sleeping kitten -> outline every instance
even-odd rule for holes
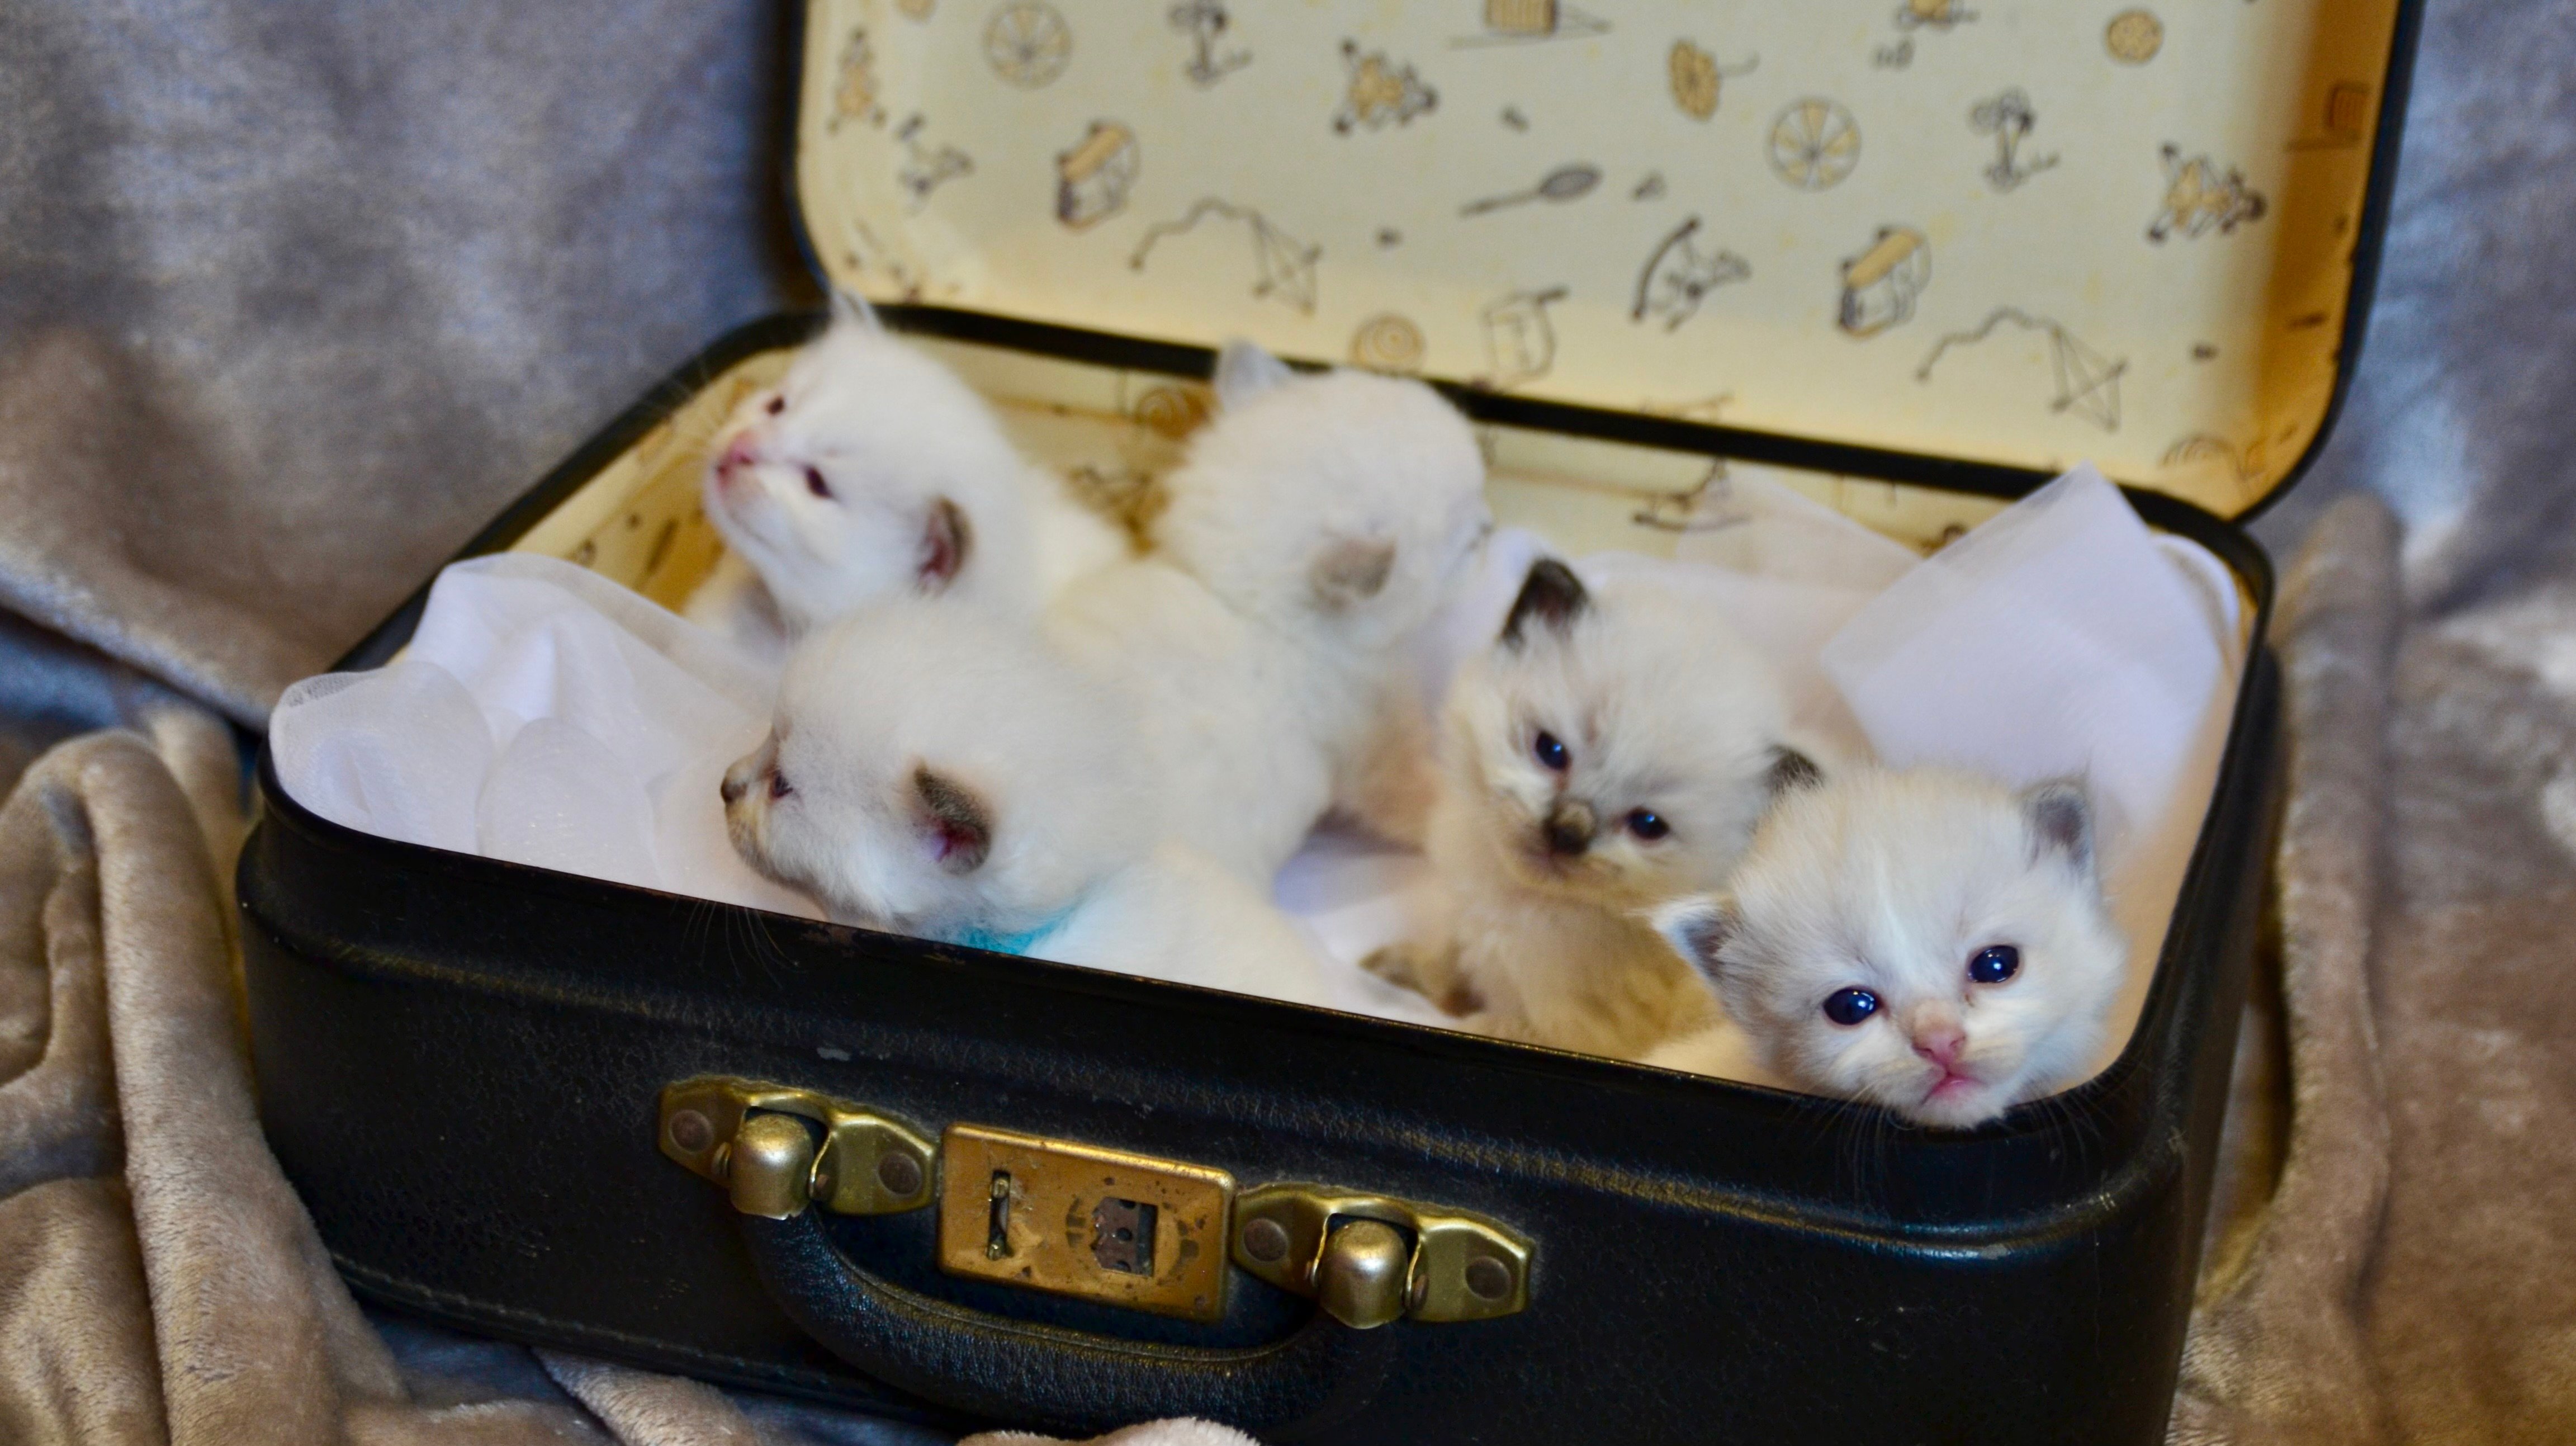
[[[1596,596],[1560,561],[1534,563],[1494,646],[1462,667],[1444,708],[1443,777],[1430,828],[1430,856],[1444,883],[1451,915],[1438,935],[1378,952],[1364,966],[1466,1015],[1468,1028],[1555,1047],[1628,1058],[1717,1019],[1712,992],[1636,914],[1654,902],[1721,883],[1744,849],[1772,792],[1817,770],[1786,738],[1788,708],[1780,686],[1755,648],[1704,607],[1636,574],[1606,580]]]
[[[912,594],[964,596],[1015,612],[1032,612],[1068,581],[1129,553],[1121,532],[1074,501],[1058,478],[1026,462],[1009,441],[989,406],[936,359],[884,330],[864,300],[838,294],[830,327],[799,355],[777,387],[745,397],[714,441],[704,485],[704,511],[728,544],[759,576],[791,636],[881,598]],[[692,598],[691,619],[721,628],[742,618],[738,579]]]
[[[1146,720],[1145,748],[1172,801],[1175,832],[1263,887],[1335,801],[1396,837],[1419,833],[1423,738],[1412,648],[1487,529],[1481,457],[1462,418],[1422,383],[1350,372],[1300,378],[1258,348],[1236,343],[1218,364],[1219,416],[1195,436],[1185,463],[1166,480],[1167,504],[1152,525],[1155,555],[1095,574],[1065,594],[1050,622],[1071,651],[1133,693]]]
[[[866,610],[809,636],[789,659],[768,740],[729,770],[721,787],[733,845],[759,873],[813,893],[836,921],[1005,952],[1311,1004],[1324,1000],[1319,965],[1293,927],[1263,897],[1186,847],[1163,842],[1150,779],[1131,742],[1135,720],[1120,700],[1015,626],[975,609],[907,599]]]
[[[1682,900],[1655,912],[1657,928],[1715,981],[1730,1019],[1723,1027],[1650,1053],[1648,1064],[1744,1077],[1750,1062],[1759,1081],[1879,1104],[1921,1124],[1966,1128],[2075,1081],[2092,1057],[2125,970],[2126,944],[2108,915],[2094,857],[2091,809],[2081,785],[2055,781],[2017,792],[1973,773],[1929,768],[1848,772],[1789,793],[1773,808],[1726,891]]]

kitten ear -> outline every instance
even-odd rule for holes
[[[2094,832],[2092,810],[2087,792],[2081,780],[2062,779],[2042,782],[2023,791],[2020,799],[2032,836],[2033,861],[2053,852],[2081,871],[2090,874],[2094,866]]]
[[[1680,956],[1714,983],[1718,974],[1719,952],[1741,925],[1734,903],[1728,895],[1713,893],[1686,897],[1655,908],[1650,915],[1650,924]]]
[[[947,497],[935,499],[925,522],[917,569],[918,584],[925,594],[935,594],[945,589],[962,569],[969,557],[973,539],[972,529],[965,514]]]
[[[1232,410],[1255,397],[1294,379],[1296,373],[1282,361],[1256,344],[1246,340],[1236,339],[1227,342],[1218,356],[1212,384],[1221,409]]]
[[[1822,771],[1815,761],[1805,753],[1786,745],[1778,745],[1771,750],[1771,762],[1766,774],[1767,793],[1774,799],[1794,791],[1821,785],[1824,780]]]
[[[917,766],[912,779],[933,860],[951,874],[968,874],[979,868],[989,855],[992,833],[990,814],[982,799],[972,790],[932,770],[926,764]]]
[[[1367,601],[1382,591],[1390,577],[1399,546],[1395,541],[1345,537],[1331,544],[1310,568],[1310,581],[1316,601],[1326,612],[1338,612]]]
[[[1542,558],[1533,563],[1503,625],[1499,641],[1515,648],[1523,642],[1526,627],[1534,621],[1560,633],[1590,605],[1587,590],[1569,567],[1554,558]]]
[[[870,302],[863,296],[855,292],[836,287],[831,291],[831,314],[835,323],[854,326],[871,333],[882,333],[885,329],[881,319]]]

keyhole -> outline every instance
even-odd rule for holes
[[[1013,1188],[1012,1178],[1007,1171],[995,1170],[991,1176],[986,1257],[997,1261],[1012,1254],[1008,1233],[1008,1224]]]
[[[1113,1197],[1099,1201],[1092,1214],[1094,1260],[1103,1270],[1150,1277],[1154,1274],[1154,1243],[1158,1208],[1153,1204]]]

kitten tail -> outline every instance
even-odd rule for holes
[[[1221,410],[1232,410],[1254,398],[1294,379],[1295,373],[1286,363],[1256,344],[1241,338],[1227,342],[1217,358],[1213,379],[1213,386]]]
[[[831,291],[831,315],[835,324],[853,326],[872,333],[882,333],[885,329],[881,319],[871,303],[863,296],[855,292],[836,287]]]

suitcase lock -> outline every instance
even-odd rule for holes
[[[898,1121],[809,1091],[736,1079],[701,1078],[668,1086],[660,1097],[659,1145],[665,1155],[726,1190],[736,1211],[786,1220],[815,1205],[837,1214],[891,1214],[939,1203],[938,1264],[947,1273],[1202,1321],[1224,1318],[1227,1259],[1274,1286],[1314,1299],[1319,1310],[1350,1327],[1367,1330],[1402,1318],[1427,1323],[1491,1319],[1527,1308],[1532,1245],[1497,1222],[1388,1197],[1303,1184],[1273,1184],[1239,1194],[1232,1176],[1221,1170],[969,1124],[951,1125],[940,1147]]]

